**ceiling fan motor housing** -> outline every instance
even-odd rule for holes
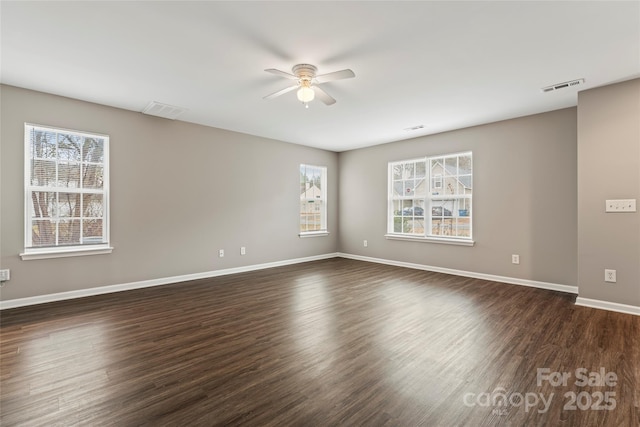
[[[310,81],[316,77],[317,68],[310,64],[296,64],[292,69],[293,74],[301,81]]]

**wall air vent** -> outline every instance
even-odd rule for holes
[[[166,104],[163,104],[155,101],[151,101],[142,111],[142,113],[163,118],[174,120],[186,111],[187,109]]]
[[[550,92],[558,90],[576,86],[584,84],[585,80],[582,78],[566,82],[558,83],[550,86],[544,87],[540,90],[543,92]]]

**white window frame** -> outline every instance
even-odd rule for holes
[[[471,246],[475,244],[473,237],[473,213],[462,216],[460,211],[452,212],[452,218],[456,218],[456,227],[459,221],[457,218],[468,217],[469,236],[455,236],[432,234],[432,208],[435,201],[463,201],[466,206],[472,207],[472,194],[446,194],[442,193],[445,177],[440,173],[435,173],[432,169],[432,160],[466,156],[470,156],[473,163],[472,151],[440,155],[388,162],[388,198],[387,221],[387,232],[384,236],[388,239],[451,244],[458,245]],[[428,184],[424,195],[398,196],[394,194],[394,167],[400,165],[424,162],[426,173],[424,179]],[[421,201],[424,208],[424,233],[405,233],[395,231],[394,218],[398,216],[394,212],[395,202],[406,200]],[[473,189],[473,165],[470,172],[471,185]]]
[[[113,249],[110,243],[109,198],[109,136],[106,135],[66,129],[28,123],[25,123],[24,146],[25,151],[24,176],[24,202],[25,216],[24,252],[19,255],[25,260],[65,257],[111,253]],[[32,185],[31,178],[31,135],[34,130],[85,137],[102,139],[104,141],[103,160],[102,164],[103,170],[103,184],[101,189],[77,188],[72,188],[56,185],[44,187]],[[32,191],[37,191],[55,193],[57,198],[60,193],[101,194],[103,202],[102,233],[99,243],[94,243],[96,237],[88,237],[84,243],[82,227],[84,216],[79,217],[80,221],[80,244],[62,245],[57,243],[52,246],[33,246],[32,238],[33,234],[32,221],[36,218],[32,216]],[[56,214],[52,222],[58,227],[60,220]],[[81,164],[85,163],[80,159]],[[84,212],[81,206],[80,211]]]
[[[303,202],[308,202],[313,200],[309,198],[304,199],[300,197],[299,217],[299,238],[327,236],[329,234],[327,226],[327,168],[328,167],[308,164],[300,164],[299,169],[299,177],[307,168],[316,169],[320,172],[321,187],[320,195],[316,195],[312,202],[320,201],[320,229],[311,231],[303,230],[303,226],[302,215],[306,213],[303,211]]]

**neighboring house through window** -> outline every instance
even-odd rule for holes
[[[25,124],[25,252],[21,255],[23,259],[92,254],[110,252],[108,212],[109,200],[108,169],[109,136],[99,135],[35,125]]]
[[[472,152],[420,158],[389,163],[388,233],[387,238],[406,238],[430,241],[466,244],[472,244]]]
[[[299,231],[301,237],[316,235],[327,235],[327,229],[327,169],[326,167],[301,164],[300,167],[300,226]]]

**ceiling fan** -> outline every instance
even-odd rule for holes
[[[325,92],[319,85],[331,81],[356,77],[354,73],[351,69],[347,69],[319,75],[316,75],[317,69],[314,65],[308,64],[298,64],[292,67],[292,74],[276,69],[266,69],[265,71],[281,77],[297,81],[296,84],[280,90],[264,97],[264,99],[269,100],[294,90],[298,88],[297,95],[298,99],[308,108],[308,102],[312,101],[316,96],[326,105],[332,105],[337,101]]]

